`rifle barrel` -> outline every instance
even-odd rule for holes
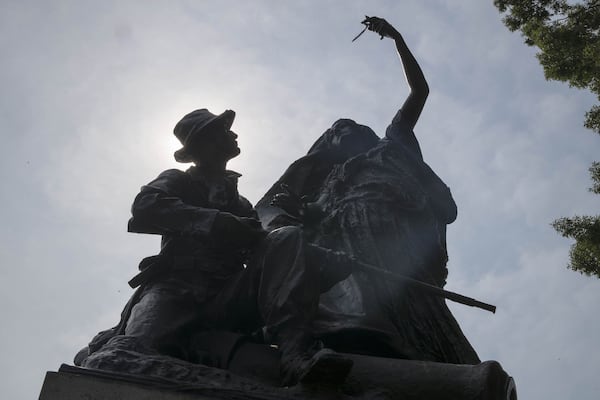
[[[385,275],[393,279],[405,282],[413,286],[418,287],[434,295],[436,295],[461,304],[479,308],[494,313],[496,310],[496,306],[453,292],[441,288],[415,279],[382,269],[366,263],[354,260],[355,264],[359,266],[361,269],[374,272]]]

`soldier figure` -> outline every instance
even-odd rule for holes
[[[175,153],[176,161],[196,164],[184,172],[176,169],[164,171],[153,181],[143,187],[133,203],[129,231],[163,235],[160,254],[143,260],[138,280],[142,284],[123,313],[121,323],[111,330],[101,333],[93,340],[84,356],[78,355],[76,364],[85,365],[85,356],[124,338],[135,344],[135,348],[195,362],[199,359],[191,344],[194,333],[209,330],[226,330],[250,334],[262,328],[280,349],[283,385],[318,380],[343,381],[352,366],[352,361],[320,345],[312,338],[310,325],[316,313],[320,291],[319,263],[311,262],[301,231],[295,227],[285,227],[267,234],[263,229],[252,206],[237,190],[238,173],[226,169],[226,163],[240,153],[234,132],[230,129],[236,114],[230,109],[217,116],[203,108],[187,114],[175,127],[174,133],[184,146]]]

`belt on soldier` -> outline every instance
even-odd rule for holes
[[[151,280],[168,272],[198,271],[208,273],[223,272],[224,266],[220,263],[213,262],[209,259],[205,258],[190,256],[177,256],[155,255],[144,258],[139,265],[140,272],[131,279],[128,283],[130,287],[135,288]]]

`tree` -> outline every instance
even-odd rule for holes
[[[543,68],[546,79],[566,82],[572,87],[588,89],[600,99],[600,0],[588,0],[577,2],[566,0],[494,0],[494,4],[504,16],[503,21],[510,31],[519,30],[524,37],[526,45],[538,47],[540,51],[536,55]],[[552,226],[565,237],[575,238],[576,243],[571,247],[569,268],[587,275],[594,275],[600,278],[600,215],[595,216],[576,216],[572,218],[561,218],[553,222]],[[586,113],[584,126],[600,134],[600,106],[596,105]],[[600,195],[600,163],[596,162],[590,168],[593,184],[590,191]]]
[[[511,31],[521,31],[527,45],[539,47],[540,51],[537,56],[543,68],[546,79],[567,82],[573,87],[588,89],[600,98],[600,0],[588,0],[575,3],[565,0],[494,0],[495,5],[504,16],[503,21]],[[596,105],[586,113],[584,126],[600,134],[600,106]]]
[[[570,261],[569,268],[580,273],[588,275],[594,275],[600,279],[600,214],[594,217],[590,216],[576,216],[572,218],[561,218],[553,222],[552,226],[565,237],[569,237],[577,240],[572,246],[570,252]],[[590,168],[593,184],[590,191],[600,195],[600,162],[595,162]]]

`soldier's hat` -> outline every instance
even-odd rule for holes
[[[194,161],[188,151],[188,146],[194,137],[205,134],[216,125],[221,124],[228,130],[231,128],[235,117],[235,112],[231,110],[225,110],[222,114],[218,115],[213,114],[206,109],[198,109],[187,114],[178,122],[174,128],[174,134],[179,140],[182,143],[183,147],[174,153],[175,160],[182,163],[188,163]]]

